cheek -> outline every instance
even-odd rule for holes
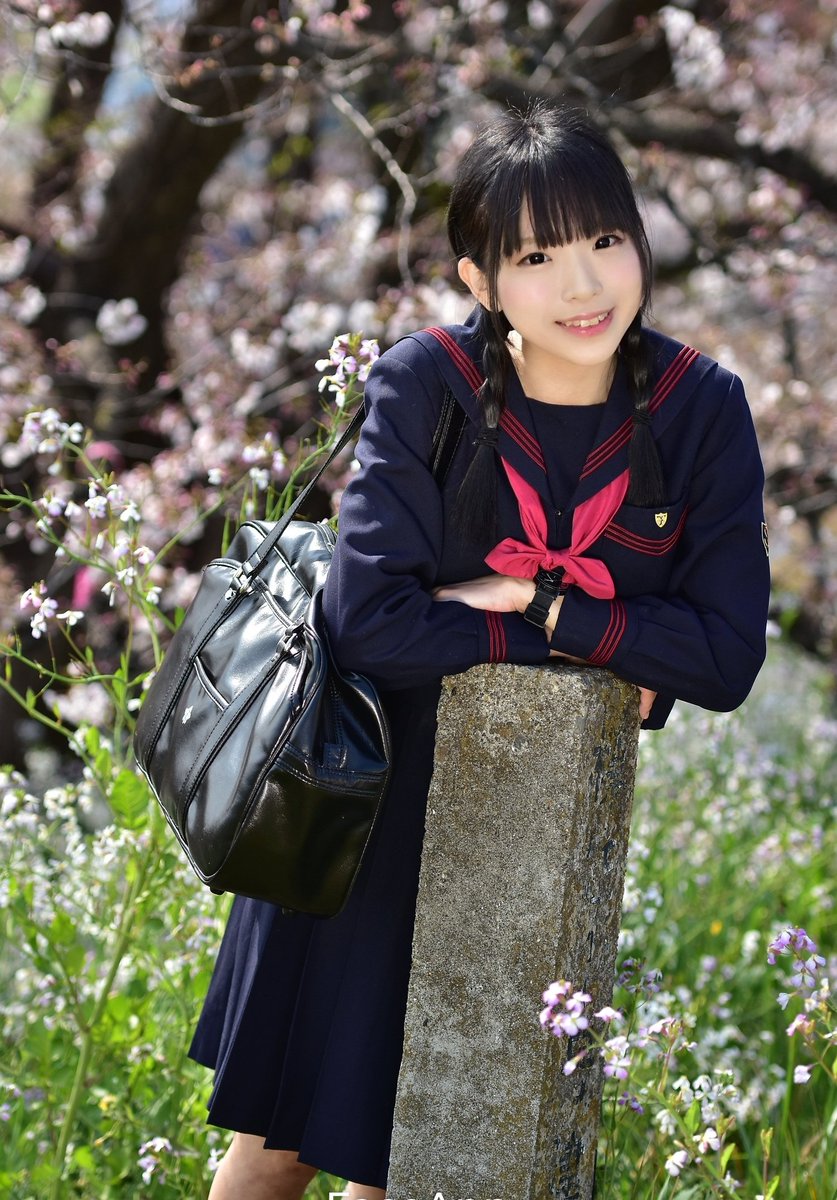
[[[637,308],[641,305],[644,287],[640,257],[632,246],[630,252],[619,263],[618,277],[617,281],[621,289],[635,299]]]
[[[502,311],[510,311],[523,312],[532,307],[539,308],[543,305],[544,281],[531,277],[525,278],[519,277],[514,277],[504,280],[498,280],[498,300]]]

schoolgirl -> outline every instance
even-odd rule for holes
[[[762,509],[762,467],[741,382],[717,363],[641,324],[651,285],[650,252],[628,175],[610,144],[585,117],[570,111],[537,105],[524,113],[509,113],[480,132],[461,162],[450,205],[449,232],[460,276],[478,303],[465,325],[426,330],[403,339],[381,357],[368,382],[358,471],[342,499],[338,545],[323,599],[332,647],[341,664],[370,676],[381,687],[392,729],[393,773],[385,807],[346,909],[332,921],[283,914],[265,903],[236,899],[191,1053],[216,1071],[209,1120],[237,1132],[212,1186],[212,1200],[297,1200],[317,1168],[352,1180],[347,1197],[383,1198],[410,965],[411,939],[440,677],[485,662],[543,663],[562,656],[608,668],[640,687],[640,709],[646,728],[661,728],[676,697],[711,709],[730,710],[744,700],[762,663],[769,582]],[[441,487],[430,468],[432,445],[448,389],[468,416]]]

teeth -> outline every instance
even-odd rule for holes
[[[606,319],[609,314],[605,313],[590,319],[562,322],[564,324],[569,327],[582,328],[592,327],[601,323]]]

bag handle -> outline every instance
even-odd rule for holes
[[[360,429],[365,415],[362,405],[354,415],[326,458],[309,481],[296,497],[268,535],[262,540],[252,555],[239,566],[233,576],[224,599],[229,600],[249,591],[251,577],[257,574],[273,548],[279,541],[290,523],[323,474],[336,457]]]
[[[251,577],[255,576],[324,472],[349,441],[358,433],[365,416],[364,406],[360,406],[325,460],[273,528],[249,558],[237,567],[224,598],[227,602],[249,590]],[[467,420],[465,412],[457,402],[450,388],[446,388],[438,424],[433,438],[431,467],[433,476],[441,488],[445,480]]]

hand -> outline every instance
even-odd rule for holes
[[[440,586],[432,591],[433,599],[439,601],[457,601],[475,609],[503,612],[524,612],[536,592],[534,581],[494,573],[456,584]],[[640,716],[643,721],[648,718],[657,693],[651,689],[640,687]],[[547,639],[551,637],[557,621],[563,597],[558,597],[553,602],[545,628]],[[554,650],[550,650],[550,657],[560,657],[579,665],[588,665],[585,660]]]
[[[650,715],[651,709],[656,698],[657,694],[654,690],[639,686],[640,697],[639,708],[639,713],[641,720],[646,720]],[[584,660],[553,649],[549,652],[551,657],[558,657],[578,665],[590,665]]]
[[[524,613],[535,594],[536,589],[534,581],[495,573],[456,584],[444,585],[433,590],[433,599],[440,601],[457,601],[475,609],[488,610],[499,612],[515,612]],[[550,640],[554,632],[564,597],[559,595],[553,601],[544,626],[546,640]]]
[[[455,584],[441,586],[433,590],[433,599],[439,601],[457,601],[475,609],[503,612],[524,612],[535,593],[534,581],[493,573],[488,575]]]

